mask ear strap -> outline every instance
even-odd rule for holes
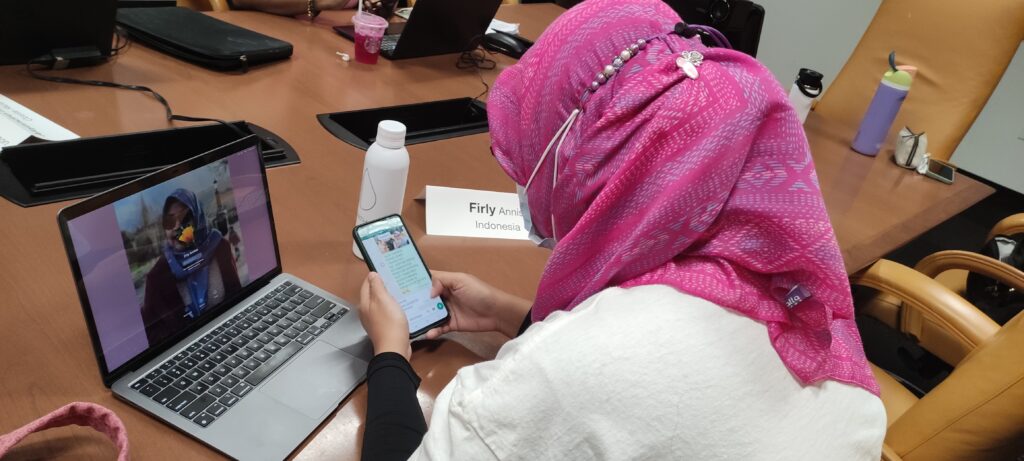
[[[560,141],[562,139],[563,133],[567,131],[567,127],[570,126],[575,119],[577,114],[579,113],[579,109],[574,109],[570,116],[556,132],[542,154],[524,187],[524,189],[529,187],[539,170],[551,149],[555,144],[556,141]]]
[[[580,109],[574,109],[565,123],[560,133],[559,140],[554,152],[554,168],[552,176],[552,190],[553,192],[556,185],[557,185],[558,167],[558,153],[563,143],[580,112]],[[554,215],[555,214],[551,213],[551,221],[552,237],[557,239],[556,235]]]

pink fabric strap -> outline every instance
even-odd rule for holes
[[[18,443],[30,434],[52,428],[72,425],[89,426],[107,435],[119,450],[118,461],[125,461],[129,459],[128,440],[126,431],[122,422],[112,411],[98,404],[83,402],[72,402],[30,423],[5,435],[0,435],[0,459],[4,456]]]

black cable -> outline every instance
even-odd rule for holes
[[[491,70],[495,69],[497,64],[495,60],[487,56],[487,51],[479,47],[461,53],[456,63],[456,67],[461,70],[474,69],[484,88],[482,92],[472,99],[472,101],[479,101],[479,99],[489,93],[489,86],[482,75],[481,70]]]
[[[124,31],[121,26],[115,26],[115,34],[116,40],[114,46],[111,51],[111,56],[115,56],[119,54],[121,50],[127,47],[131,42],[126,35]]]
[[[461,70],[469,69],[486,70],[493,70],[496,66],[496,61],[488,57],[483,49],[479,47],[461,53],[455,67]]]
[[[482,97],[489,93],[489,86],[483,78],[481,74],[480,74],[478,69],[478,76],[480,79],[480,81],[484,87],[484,90],[479,94],[473,98],[473,101],[479,101],[481,97]]]
[[[161,95],[151,88],[141,85],[124,84],[98,80],[88,80],[65,77],[57,77],[40,74],[31,66],[36,65],[48,65],[53,61],[49,56],[34,58],[25,65],[30,76],[37,79],[57,83],[87,85],[144,92],[150,94],[165,107],[167,121],[199,122],[207,121],[220,123],[230,128],[242,138],[248,135],[234,125],[222,119],[177,115],[173,113],[167,100]]]

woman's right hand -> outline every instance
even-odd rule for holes
[[[530,301],[514,296],[492,286],[469,274],[439,271],[431,271],[433,279],[432,296],[442,296],[452,316],[447,324],[429,330],[426,334],[426,339],[433,339],[451,331],[472,332],[498,331],[511,338],[515,337],[523,320],[528,313],[532,304]]]

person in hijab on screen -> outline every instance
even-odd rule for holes
[[[466,274],[434,272],[434,293],[447,299],[452,321],[426,334],[429,339],[448,332],[499,331],[510,338],[493,360],[462,368],[434,400],[428,430],[415,393],[419,380],[411,365],[406,317],[374,273],[369,274],[361,292],[360,316],[376,352],[368,368],[368,400],[362,459],[580,460],[609,459],[780,459],[879,460],[887,418],[855,324],[849,283],[818,185],[805,135],[783,89],[766,68],[747,55],[672,33],[680,18],[660,0],[587,0],[559,16],[518,63],[499,75],[487,102],[493,155],[519,188],[524,216],[536,242],[552,249],[533,301],[519,299]]]
[[[213,228],[207,220],[201,205],[193,192],[183,189],[177,189],[166,198],[162,213],[162,226],[165,238],[162,247],[162,253],[146,277],[142,315],[149,344],[154,344],[183,329],[186,324],[196,318],[209,307],[216,305],[241,287],[230,244],[217,229]]]

